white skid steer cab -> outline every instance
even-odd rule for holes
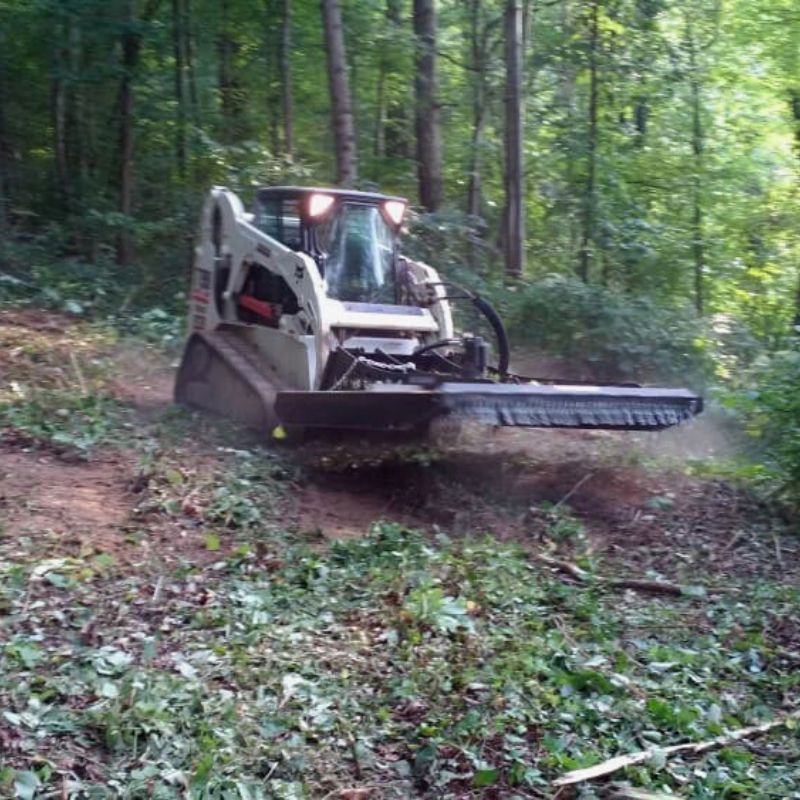
[[[203,210],[190,298],[190,333],[175,385],[176,402],[219,413],[261,431],[333,431],[424,435],[434,419],[449,415],[499,426],[656,430],[679,424],[702,410],[702,399],[688,390],[629,386],[569,385],[520,377],[509,372],[509,343],[502,321],[487,300],[441,279],[433,268],[403,256],[398,245],[407,201],[376,193],[292,187],[259,189],[250,212],[229,189],[212,188]],[[454,332],[451,302],[468,301],[485,317],[495,341]]]

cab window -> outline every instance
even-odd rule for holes
[[[255,225],[266,234],[292,249],[297,251],[302,248],[301,224],[299,203],[298,199],[289,199],[277,197],[257,199],[255,213]]]
[[[395,262],[395,238],[377,206],[342,203],[329,218],[316,227],[316,242],[325,259],[324,273],[330,297],[341,300],[374,303],[396,303]]]

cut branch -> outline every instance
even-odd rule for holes
[[[713,750],[729,746],[741,740],[761,736],[775,729],[788,726],[800,718],[800,711],[795,711],[774,721],[735,730],[710,740],[669,746],[665,748],[652,748],[613,758],[591,767],[568,772],[553,781],[554,786],[561,787],[591,780],[609,775],[622,769],[644,763],[657,754],[662,754],[668,757],[681,753],[689,755],[700,755]]]
[[[627,589],[643,592],[676,596],[692,596],[692,591],[687,587],[670,582],[630,578],[619,579],[600,576],[595,576],[573,563],[555,558],[544,554],[537,554],[533,557],[538,562],[555,569],[585,584],[592,582],[614,588]]]

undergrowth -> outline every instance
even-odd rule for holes
[[[126,408],[111,396],[81,393],[69,390],[54,390],[50,391],[39,391],[10,402],[0,403],[0,419],[12,438],[27,438],[32,443],[58,448],[86,457],[97,447],[119,438],[120,428],[126,416]]]
[[[759,751],[734,746],[695,760],[658,757],[658,746],[716,736],[724,730],[772,718],[799,686],[792,653],[765,633],[764,616],[793,615],[798,591],[765,585],[751,592],[747,605],[731,594],[667,602],[568,586],[535,566],[519,547],[490,540],[432,540],[394,525],[381,525],[365,540],[336,543],[326,552],[295,543],[280,554],[242,550],[201,572],[170,576],[154,590],[154,576],[134,573],[108,581],[75,577],[57,563],[33,572],[2,561],[3,643],[0,648],[0,734],[6,743],[0,773],[3,796],[34,797],[25,787],[57,787],[64,798],[292,798],[345,796],[350,787],[367,787],[374,797],[459,797],[491,791],[498,797],[546,797],[553,776],[626,751],[656,747],[651,761],[617,776],[640,786],[696,798],[795,796],[800,745],[792,733],[765,742]],[[580,797],[600,797],[587,787]]]
[[[797,390],[800,385],[800,340],[794,339],[787,348],[761,360],[740,381],[739,390],[728,397],[728,402],[745,420],[748,433],[760,444],[764,456],[755,477],[763,482],[782,501],[796,513],[800,508],[800,397]]]
[[[327,543],[317,533],[295,529],[285,511],[308,473],[277,451],[252,450],[206,433],[204,422],[177,411],[127,427],[133,410],[110,398],[113,347],[90,326],[39,333],[12,323],[0,328],[15,386],[3,386],[3,424],[30,438],[92,452],[113,441],[117,468],[136,463],[123,478],[127,517],[111,537],[80,544],[82,531],[0,531],[0,798],[263,800],[278,798],[551,798],[553,777],[642,747],[654,749],[649,762],[616,774],[611,781],[692,798],[798,796],[800,746],[793,731],[780,731],[752,746],[729,747],[697,757],[667,758],[659,747],[711,737],[791,711],[798,688],[798,588],[763,577],[758,583],[733,575],[726,585],[679,597],[647,597],[590,579],[599,562],[583,526],[564,505],[529,510],[531,546],[571,558],[591,575],[583,585],[573,585],[531,558],[530,549],[481,535],[483,528],[457,539],[380,523],[364,540]],[[35,519],[36,489],[28,497],[4,499]],[[324,468],[350,472],[353,467],[326,451]],[[582,798],[603,797],[607,786],[581,788]],[[400,465],[390,462],[386,479],[401,475]],[[429,462],[407,455],[422,470]]]

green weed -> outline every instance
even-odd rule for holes
[[[74,451],[87,457],[94,448],[117,437],[126,414],[125,408],[113,398],[102,394],[87,394],[74,390],[37,390],[17,400],[0,405],[0,419],[4,425],[34,441]]]

